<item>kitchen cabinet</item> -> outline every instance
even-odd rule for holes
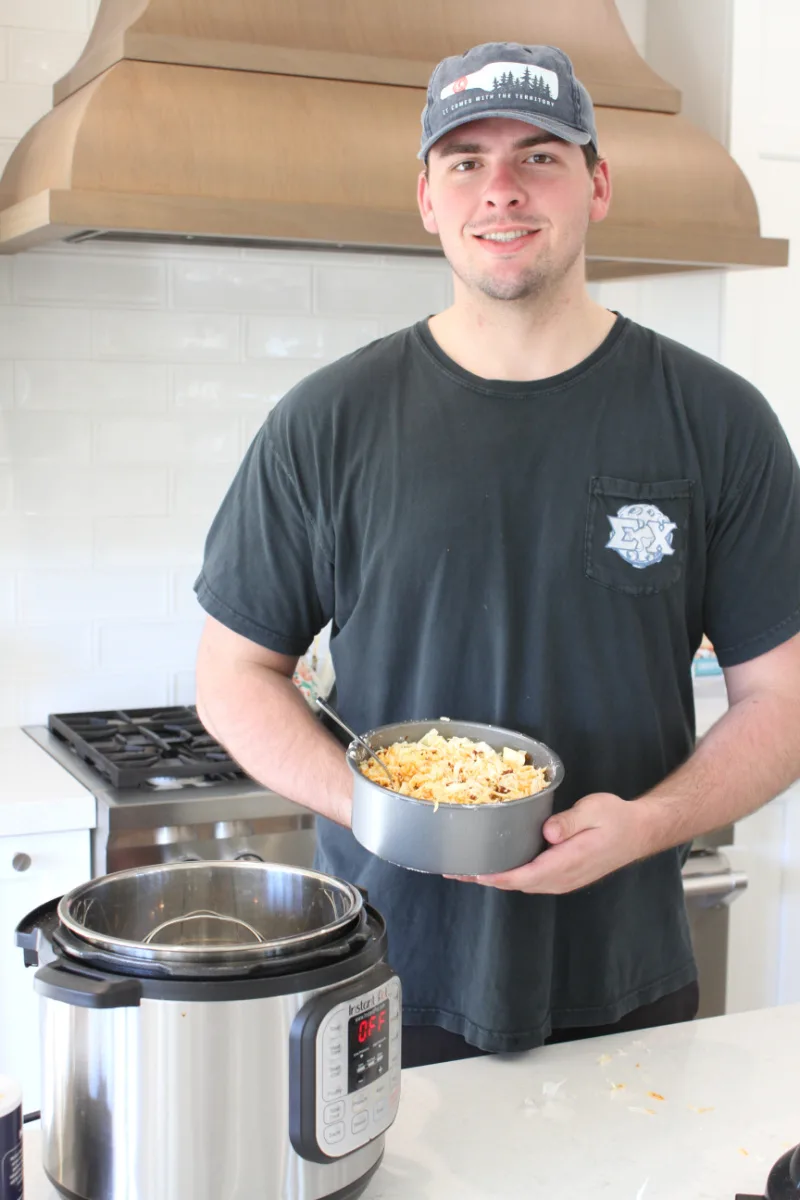
[[[24,968],[22,952],[15,946],[14,930],[20,919],[37,906],[85,882],[91,875],[91,848],[90,831],[86,829],[45,833],[21,833],[0,837],[0,1017],[0,1074],[7,1074],[19,1080],[22,1086],[24,1111],[39,1110],[40,1102],[38,1005],[33,988],[33,969]]]

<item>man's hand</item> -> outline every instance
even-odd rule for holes
[[[626,802],[618,796],[607,793],[594,793],[583,798],[570,809],[549,818],[542,829],[549,847],[530,863],[501,874],[459,878],[494,888],[531,893],[563,894],[588,885],[618,869],[650,854],[645,829],[635,802]]]

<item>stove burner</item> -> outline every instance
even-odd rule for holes
[[[217,780],[243,777],[245,773],[203,726],[194,707],[177,707],[162,709],[117,710],[104,712],[49,715],[48,722],[50,730],[69,745],[73,752],[96,768],[118,788],[149,786],[155,789],[189,786],[208,786]]]

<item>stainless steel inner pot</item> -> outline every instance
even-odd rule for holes
[[[76,938],[105,951],[143,960],[202,963],[235,961],[250,964],[266,958],[308,950],[338,938],[358,921],[364,903],[358,890],[346,882],[308,870],[276,864],[216,861],[169,864],[111,874],[79,887],[63,897],[58,906],[59,920]]]

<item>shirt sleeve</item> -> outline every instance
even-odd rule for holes
[[[723,667],[734,666],[768,652],[800,631],[800,469],[777,418],[764,402],[768,436],[757,439],[753,447],[754,465],[724,499],[709,529],[704,619],[705,630]]]
[[[194,588],[201,606],[225,626],[264,647],[287,655],[302,655],[332,615],[333,569],[308,495],[274,443],[269,419],[252,443],[213,522],[206,541],[203,568]]]

